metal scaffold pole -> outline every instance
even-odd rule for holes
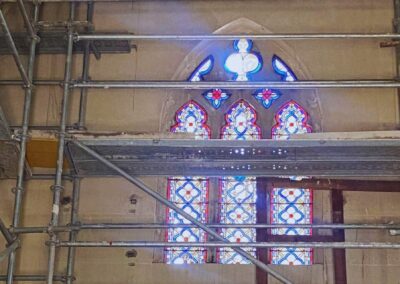
[[[81,88],[80,93],[79,115],[77,125],[77,129],[84,129],[85,127],[86,116],[87,100],[87,96],[88,88]],[[91,42],[87,40],[84,44],[83,64],[82,67],[82,82],[86,82],[89,80],[90,60],[90,48]],[[89,2],[87,5],[87,21],[89,25],[87,29],[90,33],[91,29],[90,23],[91,25],[93,21],[94,7],[94,3]]]
[[[46,227],[48,226],[36,227],[25,227],[11,228],[11,232],[15,234],[41,233],[64,232],[87,230],[130,230],[139,229],[156,230],[172,228],[193,228],[197,226],[190,224],[181,224],[135,223],[84,223],[80,224],[73,224],[68,226]],[[400,230],[400,224],[297,224],[296,228],[326,229],[349,230]],[[290,228],[294,226],[290,224],[205,224],[210,228],[218,229],[219,228],[256,228],[260,229],[283,228]]]
[[[67,242],[59,241],[56,246],[65,247],[140,247],[227,247],[235,249],[236,248],[272,248],[276,247],[285,248],[321,248],[330,249],[334,248],[353,249],[400,249],[400,243],[372,242],[249,242],[237,243],[215,242],[161,242],[139,241],[89,241]]]
[[[8,26],[2,10],[0,8],[0,24],[4,32],[6,41],[10,49],[11,49],[12,55],[17,66],[19,72],[23,81],[24,85],[26,88],[30,88],[32,83],[31,82],[22,62],[21,57],[18,51],[12,36]],[[33,43],[36,40],[32,40]]]
[[[71,214],[71,225],[76,225],[78,222],[79,207],[80,193],[80,187],[81,179],[77,178],[74,178],[73,183],[72,201]],[[73,280],[74,269],[75,257],[75,248],[73,247],[69,247],[68,249],[67,268],[67,284],[72,284]],[[71,231],[69,235],[69,241],[74,242],[76,241],[77,237],[78,231]]]
[[[72,63],[73,41],[73,34],[74,30],[72,24],[68,29],[67,42],[67,50],[65,68],[62,105],[61,110],[60,127],[58,135],[59,135],[59,140],[57,161],[55,183],[52,187],[53,193],[53,201],[51,223],[50,221],[51,226],[58,226],[59,220],[59,211],[61,191],[63,190],[62,179],[63,168],[66,130],[66,126],[68,111],[70,91],[71,91],[70,86]],[[55,264],[55,258],[56,248],[54,243],[57,239],[57,234],[51,234],[51,243],[49,247],[48,267],[47,282],[48,284],[52,284],[53,280]],[[70,8],[69,21],[72,22],[75,16],[75,3],[71,3]]]
[[[146,35],[124,34],[97,34],[93,35],[87,34],[75,34],[75,41],[88,40],[145,40],[168,41],[188,41],[221,40],[236,40],[239,38],[245,38],[255,40],[311,40],[344,39],[399,39],[400,35],[395,33],[386,33],[388,34],[380,33],[373,34],[361,33],[346,34],[334,33],[316,34],[308,33],[297,34],[232,34],[192,35],[180,35],[174,34],[166,35],[162,34],[156,35]]]
[[[26,75],[25,84],[25,96],[22,123],[22,130],[20,134],[19,153],[17,173],[17,178],[15,190],[15,194],[12,227],[17,227],[19,226],[24,188],[25,157],[26,155],[26,146],[28,138],[28,131],[31,112],[32,97],[34,91],[34,87],[31,82],[32,82],[35,64],[36,54],[36,47],[39,39],[36,34],[36,31],[28,28],[32,25],[28,22],[27,27],[31,36],[29,60],[28,65],[28,73],[25,74],[22,65],[19,68],[23,79]],[[15,250],[10,253],[8,260],[7,279],[7,284],[13,283],[13,276],[15,268],[16,256]],[[37,23],[39,16],[39,4],[34,5],[34,16],[33,21]],[[24,11],[24,18],[28,19],[23,4],[20,11]],[[21,63],[16,60],[18,66]],[[14,53],[18,54],[16,48]]]

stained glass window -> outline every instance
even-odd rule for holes
[[[226,224],[256,224],[256,181],[254,177],[245,177],[238,176],[234,177],[227,177],[220,179],[220,195],[219,199],[220,213],[220,222]],[[229,109],[225,116],[226,124],[221,131],[221,139],[230,140],[256,140],[261,138],[261,131],[259,127],[256,123],[257,117],[256,111],[250,104],[243,100],[240,100]],[[249,228],[227,228],[221,230],[221,234],[231,242],[252,242],[256,241],[256,230]],[[222,248],[218,250],[217,259],[219,263],[226,264],[249,264],[250,262],[230,248]],[[244,249],[255,256],[255,248],[246,248]]]
[[[168,179],[167,198],[193,217],[202,222],[207,222],[208,210],[209,179],[202,177],[174,177]],[[171,127],[171,132],[194,133],[196,139],[209,139],[211,133],[207,123],[207,113],[199,104],[194,101],[190,101],[177,110],[175,118],[176,124]],[[173,264],[178,264],[191,263],[189,264],[203,263],[206,261],[207,251],[203,248],[187,248],[189,247],[180,248],[176,247],[166,248],[165,255],[166,263]],[[182,228],[171,228],[167,230],[166,239],[169,242],[202,242],[206,240],[206,233],[198,228],[184,227]],[[189,224],[191,223],[171,209],[167,208],[167,223],[172,224]]]
[[[270,202],[270,216],[271,224],[286,224],[293,225],[293,227],[272,229],[271,233],[275,235],[312,235],[312,229],[296,228],[295,224],[311,224],[313,215],[312,198],[312,190],[308,189],[294,188],[274,188],[271,193]],[[272,129],[272,135],[273,139],[289,139],[291,134],[311,133],[311,127],[307,124],[308,116],[306,111],[298,104],[294,101],[288,101],[277,113],[275,117],[276,123]],[[287,265],[308,265],[312,264],[313,254],[313,250],[308,248],[274,248],[270,250],[270,260],[272,264]]]
[[[218,217],[220,224],[256,224],[257,206],[256,177],[231,176],[219,179]],[[299,228],[296,224],[312,224],[312,190],[297,188],[274,188],[271,192],[269,208],[270,222],[274,224],[289,224],[293,227],[272,229],[271,233],[275,235],[312,235],[311,229]],[[170,177],[168,181],[168,199],[201,222],[208,222],[208,198],[210,183],[207,177]],[[254,140],[261,139],[261,129],[257,124],[257,114],[254,107],[242,99],[232,105],[225,114],[225,123],[220,132],[221,139],[230,140]],[[233,42],[233,50],[223,62],[225,70],[234,81],[250,81],[253,75],[260,71],[263,65],[263,60],[260,54],[253,49],[253,41],[246,39],[240,39]],[[275,116],[275,124],[272,129],[272,138],[282,140],[289,139],[291,135],[311,132],[307,113],[296,101],[289,101],[281,107]],[[171,128],[171,132],[193,133],[196,139],[210,139],[211,131],[207,124],[207,111],[195,101],[191,100],[177,110],[175,116],[175,123]],[[283,248],[274,248],[269,250],[270,263],[284,265],[308,265],[313,263],[313,249]],[[172,247],[165,250],[165,261],[171,264],[194,263],[206,263],[207,253],[206,248]],[[189,226],[180,228],[171,228],[166,231],[166,241],[171,242],[202,242],[207,240],[207,234],[200,229]],[[232,242],[256,242],[256,229],[246,228],[223,228],[218,231],[222,236]],[[232,94],[227,90],[215,88],[205,91],[202,95],[214,109],[219,109],[223,103],[227,103]],[[277,90],[270,89],[266,86],[247,95],[253,96],[264,108],[268,109],[282,94]],[[214,68],[214,59],[211,54],[201,62],[189,76],[188,81],[195,82],[204,81]],[[271,62],[273,70],[283,81],[292,82],[297,80],[296,76],[289,66],[279,57],[274,55]],[[217,252],[217,262],[224,264],[246,264],[250,262],[230,248],[219,248]],[[191,224],[187,220],[181,217],[172,210],[167,209],[167,223],[174,224]],[[256,248],[244,248],[255,257]]]

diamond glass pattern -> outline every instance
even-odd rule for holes
[[[281,249],[277,248],[279,249],[271,249],[270,251],[270,255],[271,263],[277,265],[311,265],[313,261],[313,249],[289,248],[285,249]]]
[[[227,177],[220,179],[220,222],[228,224],[256,224],[256,182],[254,177],[238,177]],[[221,131],[221,138],[225,140],[256,140],[261,138],[261,129],[256,125],[257,115],[253,107],[244,100],[240,100],[232,106],[225,116],[226,124]],[[247,228],[229,228],[225,229],[221,229],[221,235],[233,242],[252,242],[256,241],[256,230]],[[218,249],[217,262],[224,264],[249,264],[250,262],[230,248]],[[244,248],[249,252],[255,257],[255,248]]]
[[[306,111],[296,102],[292,100],[283,105],[280,109],[276,114],[275,117],[276,124],[272,127],[272,135],[274,139],[281,140],[285,140],[289,139],[290,135],[296,134],[311,133],[313,128],[307,123],[308,119],[308,115]]]
[[[207,221],[208,207],[208,202],[209,180],[203,177],[174,177],[168,179],[168,187],[167,198],[193,217],[205,223]],[[204,108],[200,106],[197,102],[191,100],[178,109],[175,116],[176,124],[170,128],[172,132],[194,133],[196,139],[210,139],[211,132],[207,124],[207,114]],[[202,248],[182,248],[172,247],[165,250],[165,261],[170,264],[197,263],[205,263],[206,259],[206,249]],[[201,229],[189,227],[171,228],[166,231],[166,240],[169,242],[204,242],[206,239],[206,233]],[[167,208],[167,223],[174,224],[192,224],[173,210]],[[206,74],[200,72],[206,68],[200,68],[199,75]]]
[[[256,123],[257,118],[257,114],[255,110],[249,103],[244,100],[240,100],[232,105],[232,106],[225,115],[226,125],[222,128],[221,133],[221,138],[225,140],[256,140],[261,138],[261,129]]]
[[[292,188],[274,188],[271,193],[270,204],[270,214],[271,224],[293,224],[293,227],[272,229],[271,233],[275,235],[311,235],[313,230],[306,228],[296,228],[295,224],[311,224],[313,215],[312,194],[312,190],[308,189]],[[283,106],[278,112],[275,117],[276,123],[272,130],[272,135],[273,139],[284,140],[289,139],[291,134],[311,133],[311,126],[307,125],[308,116],[307,112],[298,104],[294,101],[290,101]],[[277,248],[270,249],[270,260],[272,264],[289,265],[312,265],[313,249]]]
[[[171,132],[180,133],[194,133],[196,139],[210,139],[211,132],[207,124],[207,113],[204,108],[195,101],[191,100],[178,109],[175,116],[176,124],[171,127]]]

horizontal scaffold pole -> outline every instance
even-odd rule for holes
[[[197,227],[196,225],[190,224],[184,224],[140,223],[100,223],[98,224],[84,224],[69,226],[45,227],[47,226],[35,227],[25,227],[11,228],[11,231],[16,234],[39,233],[62,232],[66,232],[84,230],[118,230],[141,229],[161,229],[189,227]],[[356,229],[379,230],[396,230],[400,229],[400,224],[297,224],[296,228],[328,229],[339,229],[352,230]],[[254,228],[259,229],[264,228],[291,228],[294,226],[290,224],[204,224],[210,228]]]
[[[256,81],[246,82],[224,81],[191,82],[183,81],[101,81],[79,82],[73,83],[71,87],[78,88],[101,88],[105,89],[114,88],[118,88],[155,89],[210,89],[214,88],[229,89],[255,89],[269,87],[267,88],[284,89],[305,89],[328,88],[400,88],[400,81],[392,80],[342,80],[340,81],[300,81],[292,82],[270,81]]]
[[[62,241],[58,241],[55,246],[64,247],[154,247],[219,247],[242,248],[277,248],[275,247],[284,248],[330,248],[353,249],[400,249],[400,243],[374,242],[259,242],[237,243],[213,242],[162,242],[140,241],[80,241],[74,242]]]
[[[233,34],[191,35],[168,34],[148,35],[141,35],[131,34],[98,34],[94,35],[90,34],[75,34],[75,41],[86,40],[154,40],[158,41],[162,40],[175,41],[196,41],[209,40],[207,41],[216,40],[236,40],[239,38],[243,38],[255,40],[311,40],[334,39],[400,39],[400,34],[386,33],[309,33],[287,34]]]

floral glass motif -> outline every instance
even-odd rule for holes
[[[297,78],[293,71],[290,68],[281,58],[276,55],[274,55],[272,59],[272,64],[274,71],[280,75],[281,75],[282,80],[288,82],[292,82],[297,81]]]
[[[220,179],[220,196],[219,200],[220,210],[220,222],[226,224],[256,224],[256,181],[254,177],[245,177],[237,176],[235,177],[227,177]],[[250,104],[243,100],[240,100],[229,109],[225,116],[226,124],[221,131],[221,139],[228,140],[254,140],[261,139],[261,131],[259,127],[256,123],[257,117],[256,111]],[[256,230],[248,228],[228,228],[221,230],[221,234],[231,242],[252,242],[256,241]],[[217,262],[224,264],[249,264],[250,262],[230,248],[218,249],[218,255]],[[254,256],[256,250],[253,248],[244,248]]]
[[[279,91],[266,88],[262,89],[260,89],[256,91],[253,95],[263,106],[263,107],[267,109],[271,106],[274,101],[278,99],[281,95]]]
[[[281,140],[285,140],[289,139],[290,135],[297,134],[311,133],[312,129],[308,123],[308,114],[299,104],[292,100],[283,105],[277,113],[276,112],[275,119],[276,123],[272,129],[272,135],[274,139]]]
[[[228,100],[231,95],[227,91],[220,89],[213,89],[205,92],[203,95],[211,104],[215,109],[218,109],[224,101]]]
[[[194,133],[196,139],[209,139],[211,131],[206,123],[208,118],[205,109],[196,102],[191,100],[178,109],[175,116],[176,124],[171,127],[171,132],[180,133]]]
[[[174,177],[168,179],[168,183],[167,198],[180,208],[198,220],[205,223],[207,221],[208,205],[209,179],[202,177]],[[177,110],[175,118],[176,124],[171,127],[171,132],[194,133],[196,139],[210,139],[211,132],[207,124],[207,113],[201,106],[194,101],[190,101]],[[200,263],[205,263],[207,254],[205,248],[172,247],[165,250],[165,262],[171,264],[180,264],[189,263],[193,264]],[[169,242],[202,242],[206,240],[206,233],[201,229],[189,227],[171,228],[166,231],[166,240]],[[172,210],[167,209],[167,223],[172,224],[190,224],[190,222]]]
[[[258,72],[262,67],[262,60],[261,56],[257,53],[251,51],[253,44],[252,40],[244,39],[234,40],[234,48],[236,52],[233,53],[228,56],[225,62],[225,70],[234,74],[233,80],[238,81],[248,81],[250,75]]]
[[[210,55],[199,64],[197,68],[193,71],[191,75],[189,76],[188,81],[195,82],[202,81],[204,80],[204,76],[210,73],[213,67],[214,61],[214,59],[212,55]]]
[[[295,224],[311,224],[313,217],[312,189],[290,188],[274,188],[271,193],[270,202],[270,218],[271,224],[288,224],[294,226],[287,228],[276,228],[271,230],[272,235],[311,235],[313,230],[306,228],[296,228]],[[294,101],[290,101],[283,106],[278,112],[275,117],[276,123],[272,129],[272,139],[283,140],[289,139],[292,134],[310,133],[312,131],[311,126],[307,125],[308,116],[307,112],[298,104]],[[285,265],[311,265],[313,260],[313,249],[306,248],[302,249],[292,248],[274,248],[270,250],[270,260],[272,264]]]
[[[256,123],[257,118],[257,114],[255,110],[249,103],[244,100],[240,100],[232,105],[232,106],[225,115],[226,124],[221,130],[221,138],[227,140],[256,140],[261,138],[261,129]]]

